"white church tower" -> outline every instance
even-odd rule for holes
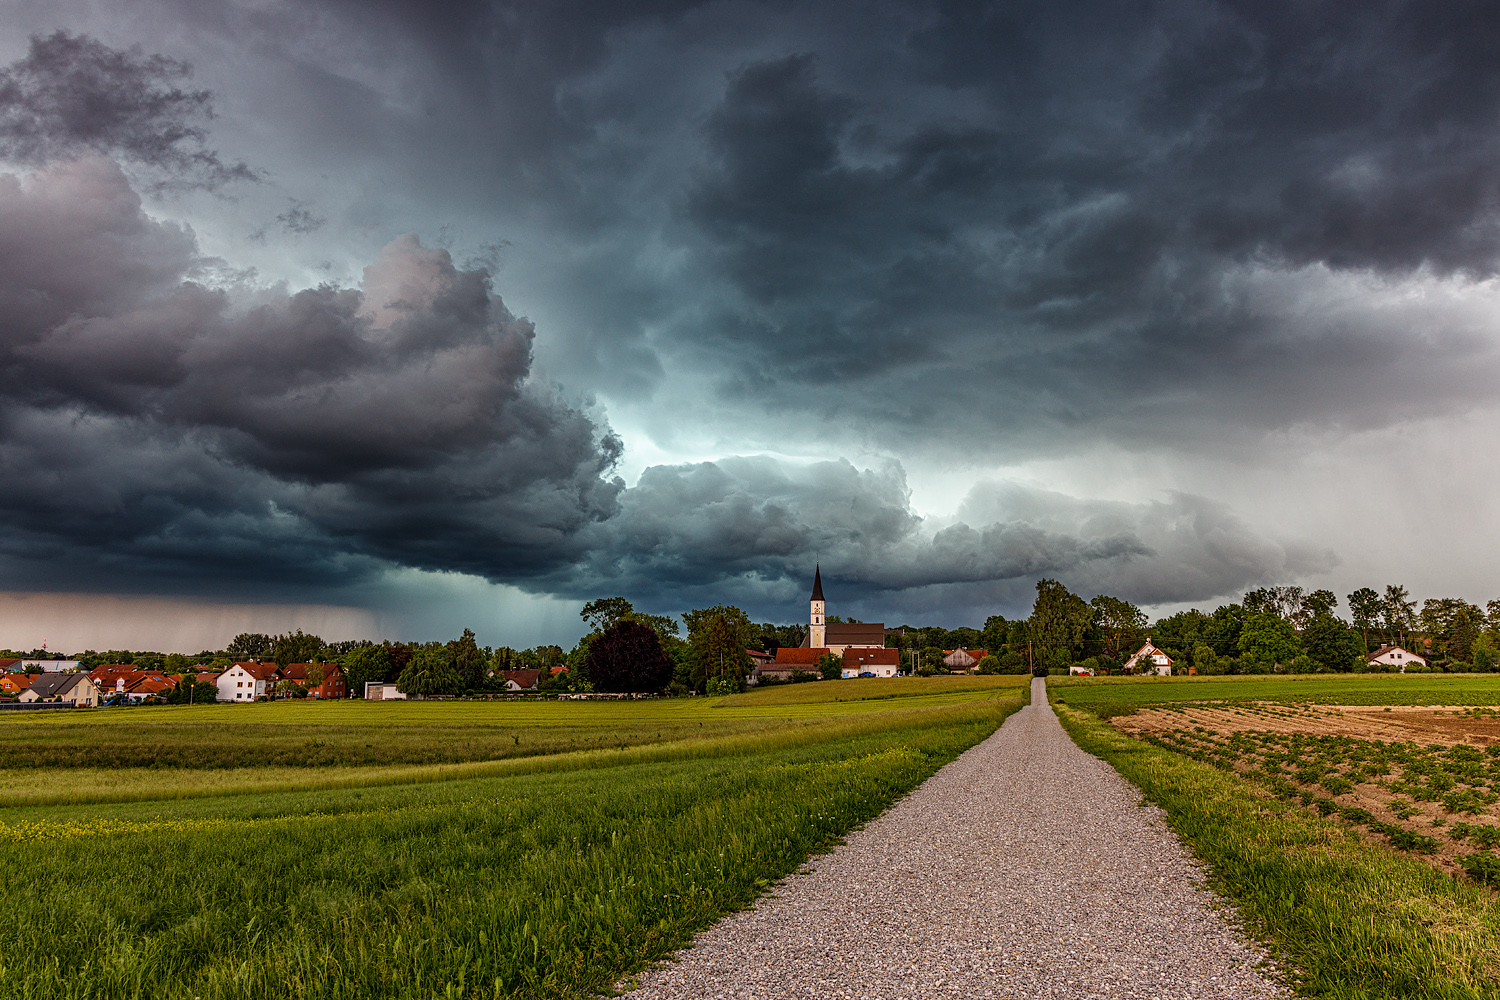
[[[810,604],[811,608],[809,636],[807,645],[812,648],[823,648],[826,644],[825,602],[821,584],[820,569],[815,565],[815,575]]]

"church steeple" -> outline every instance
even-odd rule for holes
[[[815,575],[812,593],[810,601],[810,626],[808,636],[808,646],[812,648],[823,648],[826,644],[825,602],[821,584],[820,568],[815,563]]]

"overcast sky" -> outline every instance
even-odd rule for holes
[[[484,643],[572,642],[580,601],[619,593],[655,612],[737,602],[758,620],[803,621],[813,561],[821,560],[832,614],[953,626],[1024,613],[1039,575],[1162,610],[1223,603],[1254,587],[1292,582],[1336,591],[1401,582],[1421,596],[1497,597],[1497,321],[1500,316],[1500,7],[1470,3],[718,3],[16,2],[0,17],[0,587],[0,646],[218,646],[244,628],[429,639],[473,626]]]

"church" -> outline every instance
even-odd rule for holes
[[[826,619],[826,604],[821,579],[820,567],[816,567],[810,602],[810,618],[808,632],[800,649],[781,648],[777,652],[776,663],[769,671],[790,673],[793,668],[810,671],[824,654],[831,654],[844,660],[843,677],[875,676],[880,677],[896,676],[900,663],[900,650],[885,649],[885,629],[883,623],[828,623]]]

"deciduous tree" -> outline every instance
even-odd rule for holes
[[[590,644],[587,660],[588,676],[596,690],[610,692],[657,692],[663,690],[672,679],[673,665],[664,653],[660,638],[654,629],[630,619],[622,619],[607,628]]]

